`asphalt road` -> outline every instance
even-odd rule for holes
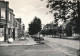
[[[77,56],[77,49],[72,48],[68,46],[62,45],[54,42],[55,39],[53,38],[44,38],[45,40],[44,39],[45,44],[41,44],[37,45],[39,44],[35,45],[20,45],[18,46],[19,45],[15,46],[17,45],[13,46],[15,45],[10,46],[12,45],[8,46],[0,46],[0,56]],[[65,40],[60,40],[63,41]],[[58,38],[58,40],[59,40],[59,39]]]
[[[75,45],[79,43],[72,40],[66,40],[66,39],[56,39],[56,38],[48,38],[48,37],[44,37],[45,40],[47,45],[51,46],[53,48],[57,49],[58,50],[66,54],[67,56],[77,56],[77,51],[78,51],[78,48],[77,47],[76,48],[72,48],[77,45]],[[72,45],[74,43],[75,43],[74,46]],[[70,45],[70,44],[72,44]]]
[[[46,44],[42,44],[40,45],[25,46],[12,46],[0,47],[0,56],[68,56],[66,54],[60,51],[55,48],[52,48]]]

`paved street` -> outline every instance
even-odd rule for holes
[[[53,42],[67,46],[72,48],[79,49],[79,41],[75,40],[64,39],[54,38],[46,38],[44,39],[49,40]]]
[[[54,38],[44,37],[44,39],[45,39],[47,44],[53,48],[55,48],[60,51],[68,55],[69,56],[77,56],[77,51],[79,48],[79,41],[72,40],[62,39]]]
[[[54,48],[52,48],[49,46],[45,44],[41,44],[43,45],[39,45],[25,46],[14,46],[4,47],[0,47],[0,56],[66,56],[66,54],[62,53],[64,52],[59,51]]]
[[[45,42],[45,44],[37,44],[32,38],[27,38],[27,40],[24,40],[24,41],[15,41],[12,44],[6,44],[6,46],[4,46],[4,43],[3,46],[0,46],[0,56],[77,56],[77,49],[72,48],[67,46],[69,46],[61,45],[61,44],[55,43],[56,41],[54,42],[53,40],[54,40],[54,38],[46,38],[46,37],[44,38],[45,39],[44,42]],[[56,39],[55,39],[56,40]],[[27,43],[27,44],[26,44]]]

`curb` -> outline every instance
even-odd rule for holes
[[[19,42],[19,44],[15,42],[16,43],[11,43],[3,42],[0,44],[0,48],[2,46],[6,47],[9,46],[26,46],[37,45],[39,43],[29,43],[29,42],[25,44],[26,43],[22,43],[20,44]],[[18,41],[18,40],[17,39],[17,41]],[[28,40],[27,39],[27,41],[28,41]]]
[[[5,46],[3,47],[14,46],[28,46],[37,45],[38,43],[34,44],[6,44],[2,45],[4,44],[0,45],[0,47]]]

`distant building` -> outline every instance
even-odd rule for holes
[[[20,23],[15,19],[15,38],[19,37],[19,27]]]
[[[21,28],[22,32],[22,36],[24,36],[25,26],[23,23]]]
[[[20,37],[19,38],[23,36],[24,36],[25,26],[26,25],[22,24],[22,19],[20,18],[15,18],[16,20],[15,25],[16,23],[15,30],[16,30],[15,33],[16,35],[17,33],[16,37]]]

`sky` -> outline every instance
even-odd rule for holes
[[[34,17],[36,16],[41,19],[42,24],[46,24],[49,23],[54,20],[54,19],[53,15],[49,13],[50,14],[45,14],[51,9],[46,8],[47,1],[46,3],[46,1],[36,0],[6,0],[4,1],[9,1],[9,7],[14,10],[15,17],[18,18],[22,18],[22,22],[25,24],[25,28],[27,31],[28,25],[32,20],[33,22]]]

